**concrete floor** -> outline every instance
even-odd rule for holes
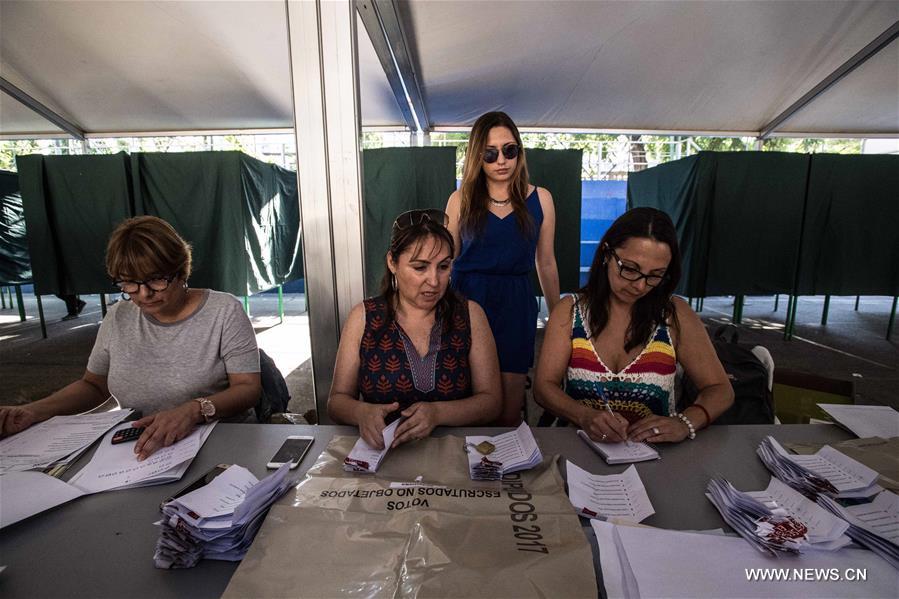
[[[800,300],[797,315],[797,324],[792,342],[782,340],[786,298],[782,295],[778,312],[774,312],[774,297],[747,298],[740,333],[741,342],[764,345],[772,353],[776,366],[804,371],[834,378],[854,378],[859,399],[867,403],[879,403],[899,408],[899,331],[894,331],[892,342],[885,339],[891,299],[880,297],[862,298],[859,312],[854,311],[854,298],[832,298],[827,326],[820,325],[823,297],[807,297]],[[17,309],[8,305],[0,311],[0,375],[3,391],[0,401],[2,405],[27,403],[50,393],[82,375],[101,319],[99,296],[85,296],[88,305],[78,319],[65,322],[58,320],[66,313],[63,303],[51,296],[43,297],[49,339],[42,340],[34,296],[25,296],[26,322],[20,322]],[[290,412],[301,414],[314,408],[308,316],[303,295],[285,295],[285,323],[279,324],[276,295],[261,295],[250,298],[251,319],[260,345],[275,361],[287,381],[291,395]],[[710,328],[731,321],[733,298],[707,298],[700,316]],[[534,424],[541,411],[529,395],[528,420]],[[542,342],[542,326],[540,322],[537,338],[537,352]]]

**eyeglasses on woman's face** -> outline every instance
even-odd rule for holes
[[[511,160],[517,158],[520,152],[520,146],[514,143],[504,144],[501,150],[502,154],[506,159]],[[497,161],[499,157],[500,150],[493,148],[485,148],[483,155],[483,161],[486,163],[491,164]]]
[[[171,283],[177,276],[175,273],[167,276],[157,276],[144,280],[134,280],[118,279],[114,280],[114,284],[119,288],[121,292],[131,295],[138,293],[141,285],[154,292],[161,292],[166,290]]]
[[[609,251],[617,266],[619,274],[623,279],[634,282],[645,279],[647,285],[651,287],[656,287],[662,283],[668,274],[656,275],[658,274],[647,274],[642,272],[638,269],[624,264],[615,251],[616,250],[610,248]]]
[[[446,227],[449,220],[447,215],[443,211],[436,209],[417,209],[405,212],[399,215],[395,220],[392,227],[394,231],[398,230],[401,231],[421,224],[427,221],[431,221]]]

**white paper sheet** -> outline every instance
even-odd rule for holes
[[[51,508],[60,505],[83,495],[82,491],[60,480],[39,472],[11,472],[0,476],[0,528],[4,527]]]
[[[840,404],[817,404],[828,414],[860,438],[874,437],[889,438],[899,436],[899,411],[887,406],[848,405]]]
[[[48,465],[83,449],[95,441],[108,430],[131,414],[133,410],[127,409],[101,413],[66,416],[56,416],[0,441],[0,473],[27,470]]]
[[[92,493],[142,484],[159,484],[180,479],[192,459],[196,456],[215,424],[214,422],[197,427],[190,435],[170,446],[159,449],[145,460],[139,462],[133,450],[134,443],[111,445],[110,440],[115,431],[131,425],[126,423],[111,430],[102,440],[96,452],[89,463],[70,480],[71,484],[88,493]]]
[[[590,520],[598,541],[601,565],[608,598],[667,597],[782,597],[786,598],[855,597],[896,597],[897,573],[888,563],[870,551],[848,548],[835,552],[809,551],[800,555],[771,559],[756,551],[741,538],[698,534],[644,527],[619,526],[599,520]],[[791,580],[764,581],[750,580],[747,572],[755,569],[782,569]],[[854,575],[857,570],[865,570],[866,580],[834,580],[848,572]],[[701,560],[707,566],[696,568],[697,560]]]
[[[593,475],[569,461],[566,466],[570,502],[580,514],[591,518],[600,517],[614,518],[634,522],[639,522],[655,513],[645,488],[634,465],[629,466],[622,474],[606,475]]]

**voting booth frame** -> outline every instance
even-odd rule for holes
[[[702,308],[701,297],[735,295],[734,322],[741,322],[744,296],[789,294],[785,335],[788,340],[793,334],[799,295],[826,295],[821,324],[826,324],[830,295],[884,295],[894,297],[886,335],[890,339],[899,295],[899,270],[896,266],[895,238],[899,227],[899,207],[895,190],[899,188],[899,155],[859,155],[801,154],[777,152],[702,152],[693,156],[628,175],[628,208],[648,206],[668,212],[675,224],[681,245],[683,275],[678,293],[698,299],[697,310]]]

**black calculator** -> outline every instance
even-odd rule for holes
[[[133,427],[128,427],[116,431],[111,440],[111,444],[117,444],[136,441],[144,431],[146,427],[141,427],[137,428]]]

